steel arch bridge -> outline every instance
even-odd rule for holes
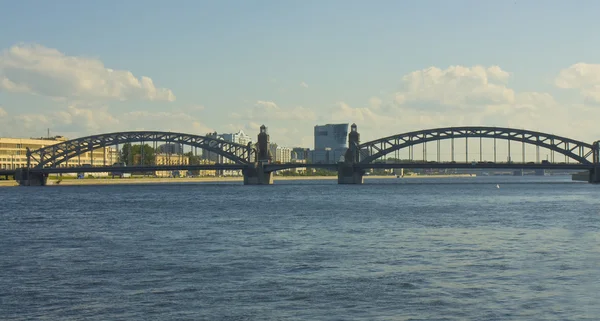
[[[593,145],[588,143],[568,138],[550,134],[527,130],[498,127],[486,127],[478,126],[476,127],[451,127],[422,130],[404,133],[378,139],[360,144],[358,147],[361,153],[361,159],[358,164],[367,164],[392,152],[416,145],[434,141],[438,141],[457,138],[487,138],[521,142],[527,144],[543,147],[564,155],[582,164],[594,164],[598,162],[598,155],[594,151]]]
[[[180,144],[203,149],[221,155],[237,164],[248,164],[252,162],[255,155],[255,151],[251,145],[246,146],[215,138],[203,136],[180,133],[155,131],[132,131],[128,132],[119,132],[95,135],[75,139],[48,146],[43,148],[27,152],[28,163],[37,162],[35,168],[57,167],[61,164],[72,158],[87,152],[100,148],[122,144],[138,142],[142,143],[157,142],[162,142]]]

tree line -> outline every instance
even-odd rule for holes
[[[149,165],[155,163],[155,158],[158,153],[154,148],[147,144],[140,145],[142,144],[132,145],[131,143],[127,143],[122,146],[118,156],[119,163],[124,163],[129,166],[142,165]],[[189,164],[194,165],[201,164],[201,157],[193,154],[190,150],[190,152],[184,153],[183,156],[189,159]]]

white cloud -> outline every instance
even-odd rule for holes
[[[362,106],[352,106],[345,102],[338,102],[325,114],[321,114],[320,120],[324,122],[355,122],[363,133],[361,137],[362,141],[414,130],[447,126],[482,125],[493,117],[510,115],[519,109],[533,109],[543,100],[553,100],[550,95],[539,93],[517,94],[505,85],[511,75],[497,66],[486,67],[480,66],[469,67],[453,66],[444,70],[434,67],[412,72],[403,76],[403,88],[386,101],[378,97],[372,97]]]
[[[275,102],[258,100],[251,108],[249,108],[246,112],[240,113],[233,112],[229,115],[233,118],[251,121],[256,121],[263,122],[271,120],[284,121],[313,121],[317,119],[315,112],[311,109],[300,106],[285,108],[279,107]]]
[[[34,137],[43,134],[45,137],[46,128],[49,128],[50,120],[46,115],[25,113],[24,114],[12,115],[8,115],[5,117],[0,118],[0,134],[9,137]]]
[[[119,125],[119,119],[110,113],[107,106],[86,105],[76,104],[71,104],[64,110],[60,110],[52,114],[51,122],[55,124],[63,131],[69,132],[92,133],[99,133],[106,132],[107,129],[113,128]]]
[[[378,115],[373,112],[372,110],[367,107],[358,107],[354,108],[349,106],[346,102],[337,102],[333,108],[332,108],[330,120],[333,121],[340,122],[373,123],[377,122]]]
[[[577,63],[565,69],[561,70],[555,80],[555,84],[558,88],[567,89],[577,89],[587,102],[600,103],[600,64]]]
[[[378,97],[371,97],[369,100],[369,107],[375,110],[377,110],[382,106],[383,100]]]
[[[85,104],[77,103],[55,110],[42,113],[27,113],[15,114],[0,118],[0,125],[4,131],[5,135],[20,137],[30,137],[38,135],[45,134],[47,127],[54,133],[63,135],[79,137],[94,133],[109,132],[118,127],[120,121],[109,112],[107,106],[101,106],[94,104]]]
[[[99,86],[81,87],[80,79],[100,79],[107,74],[114,75],[97,59],[66,56],[50,49],[19,45],[18,50],[30,50],[30,56],[12,54],[10,50],[0,54],[0,90],[35,93],[41,97],[14,95],[0,109],[0,134],[25,137],[44,135],[47,127],[54,134],[63,134],[72,138],[98,133],[134,130],[158,130],[182,132],[203,135],[209,132],[236,132],[241,129],[255,139],[261,124],[268,125],[272,141],[284,146],[312,146],[313,125],[338,122],[358,124],[362,142],[408,131],[439,127],[479,125],[524,128],[590,141],[600,136],[600,130],[593,121],[599,117],[596,106],[563,101],[557,102],[550,92],[518,92],[507,85],[512,75],[497,66],[453,66],[445,69],[433,67],[408,73],[402,77],[403,86],[393,94],[377,93],[361,102],[351,101],[345,96],[338,97],[338,103],[331,102],[307,107],[267,100],[247,101],[242,108],[228,110],[230,118],[214,116],[212,108],[191,104],[175,105],[163,110],[132,110],[131,103],[112,103],[108,100],[151,100],[151,93],[144,91],[144,81],[130,76],[139,83],[139,91],[128,91],[132,87],[122,78],[108,79]],[[576,64],[560,72],[556,80],[556,87],[575,89],[587,97],[587,102],[600,101],[600,65]],[[43,58],[41,66],[33,65],[31,55]],[[94,77],[76,78],[75,69]],[[170,100],[156,89],[156,99]],[[118,92],[109,90],[117,84],[124,84]],[[56,75],[47,70],[56,65]],[[83,63],[98,64],[93,68]],[[209,125],[201,122],[210,119]],[[16,57],[26,56],[22,61]],[[53,65],[54,60],[63,61]],[[122,75],[129,72],[119,71]]]
[[[123,123],[129,125],[129,126],[121,128],[121,130],[131,130],[131,126],[137,124],[141,124],[141,126],[137,126],[135,130],[150,130],[167,131],[187,133],[201,135],[214,131],[214,129],[204,124],[191,115],[183,112],[160,112],[138,111],[124,113],[122,116]]]
[[[510,77],[510,73],[502,70],[499,66],[491,66],[487,68],[486,72],[488,77],[494,80],[496,80],[503,83],[506,83]],[[474,69],[477,68],[482,68],[480,67],[474,67]]]
[[[404,88],[395,94],[395,104],[412,106],[420,108],[440,108],[445,109],[455,107],[465,108],[470,107],[482,107],[492,104],[509,104],[514,102],[515,94],[513,90],[505,86],[510,74],[497,66],[486,67],[480,66],[467,67],[461,66],[452,66],[444,70],[434,67],[413,72],[403,77]]]
[[[121,131],[142,130],[171,131],[202,135],[215,130],[204,124],[197,118],[184,112],[164,112],[134,111],[122,113],[111,110],[108,106],[95,103],[74,103],[56,110],[38,114],[28,113],[19,114],[12,116],[0,117],[0,135],[6,135],[20,137],[28,137],[45,134],[46,128],[50,128],[52,133],[73,138],[96,134]]]
[[[546,107],[554,107],[557,103],[553,96],[548,93],[534,92],[524,92],[516,95],[515,102],[514,106],[518,109],[522,109],[524,108],[536,110],[543,109]]]
[[[555,80],[556,86],[560,88],[573,88],[577,89],[600,84],[600,64],[577,63],[565,69],[561,70]]]
[[[303,80],[300,84],[300,86],[304,88],[308,88],[308,84],[306,84]]]
[[[256,102],[255,107],[263,109],[267,111],[272,111],[279,110],[279,107],[274,102],[270,101],[262,101],[260,100]]]
[[[338,102],[325,113],[320,114],[319,122],[354,122],[358,125],[361,136],[361,142],[410,131],[440,127],[463,126],[504,126],[552,132],[559,130],[562,134],[568,136],[571,132],[585,138],[583,131],[576,134],[572,128],[569,132],[567,128],[572,125],[572,121],[562,122],[566,119],[572,119],[572,116],[565,118],[561,116],[555,120],[545,120],[557,115],[563,115],[566,108],[556,102],[551,94],[540,92],[523,92],[514,94],[514,98],[503,103],[490,103],[483,105],[479,108],[473,108],[465,110],[453,110],[449,108],[417,108],[413,106],[422,106],[423,101],[416,101],[404,104],[394,104],[393,97],[387,104],[376,97],[372,97],[362,106],[352,106],[345,102]]]
[[[2,76],[1,69],[0,70],[0,91],[5,90],[9,92],[20,93],[28,93],[32,91],[27,85],[23,84],[17,84],[15,83],[9,79]]]
[[[130,71],[108,69],[99,59],[76,56],[68,56],[55,49],[35,44],[18,44],[0,53],[0,90],[12,92],[22,92],[50,97],[65,98],[73,98],[91,100],[122,100],[175,101],[176,97],[170,89],[156,87],[152,79],[147,77],[136,78]]]

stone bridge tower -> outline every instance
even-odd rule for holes
[[[257,150],[257,162],[270,163],[272,158],[270,154],[270,138],[267,132],[267,129],[265,125],[260,126],[260,131],[258,135]]]
[[[359,146],[360,140],[360,135],[357,130],[357,126],[354,122],[351,126],[351,130],[348,136],[348,145],[349,145],[344,157],[344,161],[338,164],[338,184],[362,184],[363,182],[364,170],[356,168],[354,166],[360,162],[360,150]]]
[[[261,125],[256,146],[256,161],[243,170],[244,180],[244,185],[268,185],[273,184],[273,176],[271,172],[265,170],[265,165],[269,164],[271,160],[269,145],[270,144],[266,126]]]

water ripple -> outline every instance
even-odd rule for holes
[[[525,185],[516,178],[502,178],[503,189],[498,190],[491,178],[462,180],[388,180],[357,187],[318,182],[282,182],[267,188],[226,184],[198,184],[130,186],[60,186],[36,189],[20,188],[0,189],[3,206],[0,213],[0,320],[154,320],[595,320],[600,313],[600,220],[598,192],[594,185],[566,183],[555,178],[525,178]]]

